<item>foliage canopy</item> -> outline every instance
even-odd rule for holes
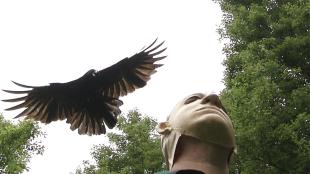
[[[109,145],[100,145],[94,146],[91,154],[95,161],[95,165],[90,164],[88,161],[84,161],[84,168],[76,170],[76,173],[93,174],[117,173],[118,174],[133,174],[148,173],[152,174],[157,171],[163,170],[162,166],[163,162],[160,146],[160,140],[159,135],[155,133],[155,127],[158,123],[151,118],[146,116],[142,116],[137,110],[132,110],[125,116],[121,115],[118,119],[117,129],[115,133],[107,133],[110,143]]]
[[[37,154],[42,154],[44,150],[44,146],[43,146],[38,138],[44,135],[39,128],[38,125],[33,122],[29,121],[24,121],[17,123],[19,124],[14,124],[9,121],[5,120],[3,116],[0,113],[0,173],[21,173],[26,170],[28,170],[27,164],[29,161],[32,155]]]
[[[226,88],[222,92],[222,99],[234,122],[238,147],[238,154],[232,166],[231,173],[306,173],[310,171],[310,44],[310,1],[305,0],[215,0],[220,4],[224,14],[223,22],[219,31],[222,38],[226,38],[228,42],[224,49],[227,59],[223,62],[226,67],[225,74],[225,82]]]

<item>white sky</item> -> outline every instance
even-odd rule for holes
[[[144,46],[149,44],[158,36],[159,41],[166,40],[168,58],[160,62],[165,63],[151,79],[146,87],[139,89],[123,98],[124,104],[121,108],[124,113],[136,107],[141,113],[146,114],[160,121],[164,120],[176,102],[187,95],[196,92],[213,92],[217,93],[225,87],[222,82],[224,68],[221,64],[223,60],[222,45],[218,40],[219,36],[216,31],[220,23],[222,14],[218,5],[209,0],[172,0],[168,1],[161,0],[101,1],[97,0],[89,1],[74,0],[32,1],[0,1],[0,89],[20,89],[11,83],[12,80],[28,85],[45,85],[52,82],[66,82],[78,78],[88,70],[93,68],[99,70],[107,67],[126,57],[131,56],[137,52]],[[47,137],[43,140],[46,150],[43,156],[36,156],[31,159],[29,174],[70,174],[85,160],[91,159],[90,150],[94,144],[107,143],[105,135],[97,136],[78,136],[77,131],[71,132],[68,124],[63,121],[53,123],[49,125],[42,125],[42,129],[47,133]],[[5,112],[3,109],[13,105],[9,103],[0,102],[0,110],[6,118],[11,120],[18,112]],[[12,98],[16,96],[0,91],[0,99]]]

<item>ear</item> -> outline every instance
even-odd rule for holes
[[[230,163],[234,157],[236,154],[237,156],[237,148],[235,147],[233,148],[232,149],[229,155],[228,160],[228,164],[230,164]]]
[[[163,135],[165,134],[169,134],[171,132],[172,128],[170,124],[168,123],[170,122],[163,122],[159,123],[156,127],[156,131],[160,134]]]

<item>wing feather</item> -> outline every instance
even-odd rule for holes
[[[90,135],[95,134],[95,129],[94,131],[95,126],[94,125],[94,121],[92,117],[88,117],[89,121],[87,122],[89,122],[88,126],[88,130],[87,134]]]
[[[87,119],[87,115],[86,117],[85,113],[82,113],[82,116],[83,120],[78,129],[78,133],[81,134],[85,134],[87,131],[87,122],[88,124]]]
[[[94,129],[95,133],[93,134],[98,135],[102,133],[100,132],[102,132],[98,123],[99,122],[95,120],[94,125]]]
[[[16,98],[3,100],[1,101],[8,102],[16,102],[23,101],[28,97],[27,96]]]
[[[67,123],[71,123],[70,129],[73,130],[77,129],[77,127],[78,129],[83,120],[82,113],[73,113],[75,114],[71,114],[73,115],[67,119]]]
[[[15,106],[5,109],[7,111],[9,111],[19,109],[26,107],[34,102],[32,101],[34,100],[29,100],[27,101],[26,101]]]
[[[18,83],[14,81],[11,81],[18,86],[26,88],[35,88],[39,86],[30,86]]]
[[[147,73],[142,73],[144,72],[138,69],[136,69],[135,72],[136,75],[141,79],[146,82],[146,81],[150,80],[150,78]]]
[[[140,52],[148,52],[146,51],[150,48],[157,42],[158,38],[156,38],[150,45]]]
[[[120,93],[119,85],[116,83],[114,84],[113,85],[114,90],[113,97],[113,98],[117,98],[119,93]]]
[[[159,44],[155,47],[149,50],[148,49],[150,48],[156,43],[157,39],[146,49],[145,48],[145,52],[150,53],[156,50],[164,44],[164,41]],[[162,49],[164,50],[167,48]]]
[[[31,90],[22,91],[18,91],[6,90],[2,90],[5,92],[15,94],[26,94],[30,92]]]
[[[128,58],[126,58],[111,66],[96,73],[96,77],[99,85],[100,83],[101,89],[103,94],[109,97],[117,98],[121,96],[124,96],[132,92],[136,89],[144,87],[150,79],[150,76],[156,72],[155,69],[160,67],[162,64],[155,64],[155,62],[159,61],[165,58],[167,56],[158,56],[162,53],[167,49],[165,48],[158,50],[165,42],[162,42],[155,46],[157,39],[153,43],[138,53]]]
[[[13,118],[18,118],[25,115],[32,114],[34,113],[40,104],[40,102],[38,101],[34,101],[32,105],[29,107],[25,109],[23,110],[25,111],[23,111]]]
[[[129,83],[126,79],[122,78],[122,82],[125,84],[126,88],[127,89],[128,89],[127,93],[130,93],[134,91],[135,89],[135,88],[132,83]]]
[[[127,84],[126,86],[126,83],[123,77],[119,82],[119,83],[122,87],[122,92],[121,96],[125,95],[125,94],[130,92],[130,88],[129,88]]]

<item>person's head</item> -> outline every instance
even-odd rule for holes
[[[189,96],[180,101],[174,108],[168,117],[166,122],[162,122],[157,126],[157,130],[161,135],[161,142],[163,154],[170,171],[177,159],[184,159],[188,160],[193,159],[197,159],[197,155],[195,158],[195,152],[201,157],[203,157],[210,162],[215,162],[225,159],[227,164],[232,153],[236,148],[233,126],[231,121],[227,114],[225,109],[222,104],[217,95],[213,94],[208,95],[200,93],[196,93]],[[191,154],[189,156],[185,154]]]

